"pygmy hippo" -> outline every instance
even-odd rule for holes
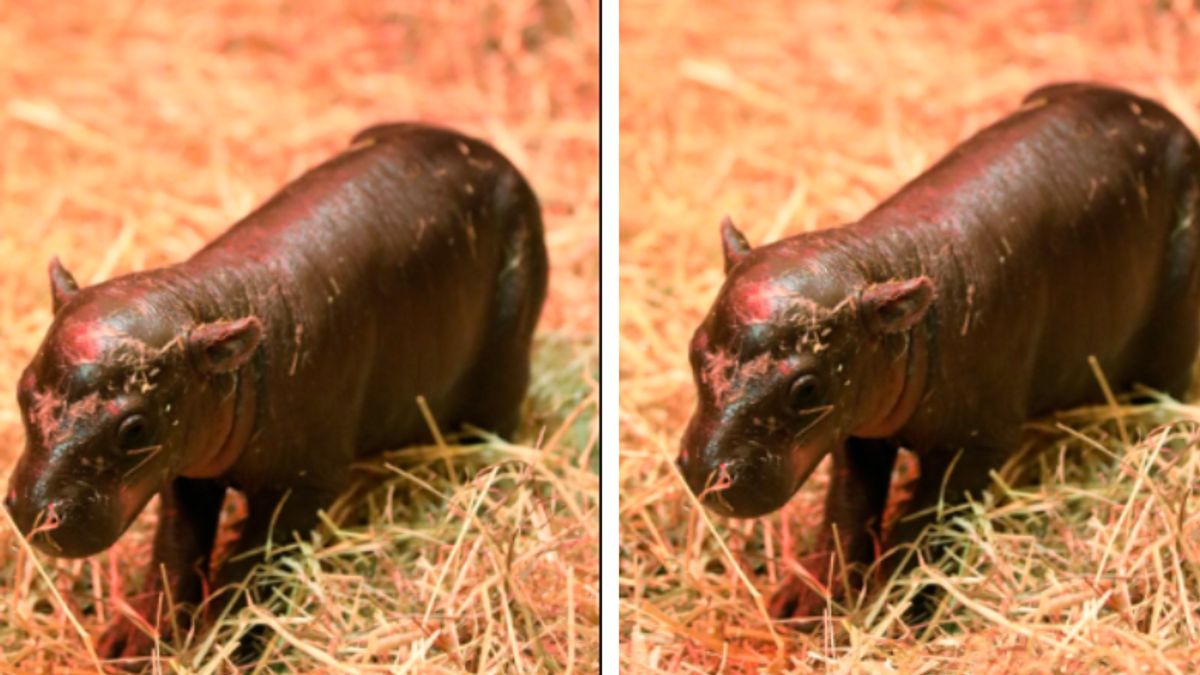
[[[1102,394],[1088,357],[1093,356],[1112,387],[1127,390],[1137,383],[1180,397],[1186,390],[1200,335],[1200,272],[1196,215],[1200,206],[1200,147],[1185,126],[1161,105],[1126,91],[1074,82],[1034,90],[1015,113],[976,134],[853,225],[796,236],[753,249],[727,218],[722,227],[726,280],[689,347],[699,401],[683,437],[678,464],[689,485],[714,512],[753,518],[782,507],[827,454],[832,454],[832,472],[816,552],[803,560],[811,576],[836,589],[862,584],[861,571],[897,544],[911,543],[930,522],[940,495],[951,504],[979,494],[1017,446],[1019,427],[1027,418],[1096,400]],[[920,468],[907,513],[881,541],[881,521],[898,447],[913,451]],[[775,595],[770,606],[776,616],[819,616],[827,601],[796,575]],[[837,546],[847,567],[828,575]]]
[[[112,546],[155,493],[162,499],[146,591],[133,605],[164,633],[172,618],[155,616],[163,590],[176,605],[196,605],[208,590],[241,580],[263,556],[242,554],[310,531],[318,514],[347,484],[352,461],[383,450],[430,440],[417,397],[423,397],[438,424],[449,429],[466,423],[503,434],[513,432],[529,377],[531,337],[544,300],[548,270],[539,205],[532,189],[508,160],[489,145],[451,131],[417,124],[388,124],[363,130],[345,151],[301,176],[187,261],[81,288],[55,258],[50,267],[54,317],[43,343],[19,380],[18,397],[28,441],[4,500],[20,530],[45,554],[84,557]],[[229,562],[209,575],[216,528],[227,486],[245,493],[249,512]],[[124,618],[114,621],[99,642],[105,656],[146,654],[151,637]]]

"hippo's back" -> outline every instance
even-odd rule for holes
[[[238,286],[228,314],[254,313],[265,320],[267,383],[278,425],[344,437],[344,426],[352,426],[359,448],[410,442],[425,430],[415,399],[423,395],[439,421],[452,423],[461,407],[461,380],[472,366],[496,318],[494,308],[499,281],[516,239],[542,241],[537,199],[518,171],[498,152],[481,141],[447,130],[410,123],[375,126],[357,134],[347,151],[302,175],[186,263],[217,286]]]
[[[906,274],[930,273],[938,285],[940,371],[947,406],[975,406],[999,394],[983,386],[965,394],[952,384],[961,379],[956,373],[970,372],[1006,391],[1026,392],[1011,407],[1022,414],[1040,414],[1094,400],[1097,388],[1086,358],[1093,355],[1114,387],[1125,388],[1137,382],[1177,391],[1179,383],[1166,374],[1186,369],[1194,353],[1198,270],[1200,266],[1194,215],[1200,171],[1200,147],[1185,125],[1159,104],[1119,89],[1075,83],[1046,86],[1029,95],[1020,110],[976,134],[865,217],[858,231],[900,241],[918,251]],[[1190,327],[1184,332],[1167,326],[1182,321]]]

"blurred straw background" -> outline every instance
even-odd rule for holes
[[[961,544],[957,558],[915,575],[948,589],[938,615],[929,627],[908,626],[892,610],[903,606],[914,583],[896,579],[878,603],[869,598],[829,609],[828,630],[805,636],[771,621],[756,608],[752,593],[769,595],[815,534],[826,478],[821,469],[782,513],[755,521],[701,519],[671,465],[694,399],[685,346],[722,280],[717,222],[730,213],[755,244],[854,220],[973,132],[1017,107],[1025,93],[1051,80],[1090,79],[1122,85],[1162,101],[1194,130],[1200,130],[1200,6],[1188,0],[947,3],[917,0],[854,0],[845,3],[768,1],[737,3],[627,0],[621,6],[621,591],[621,664],[632,672],[742,672],[828,669],[834,672],[1190,672],[1200,655],[1200,518],[1190,500],[1200,455],[1200,409],[1164,400],[1152,405],[1094,408],[1031,425],[1027,438],[1030,460],[1008,474],[1014,485],[971,507],[940,534]],[[1019,473],[1041,479],[1040,485],[1015,481]]]
[[[288,609],[275,615],[255,608],[227,620],[209,640],[162,646],[162,671],[227,672],[229,651],[255,623],[271,624],[275,636],[256,668],[282,672],[594,671],[598,653],[598,450],[595,425],[598,294],[598,2],[594,0],[330,2],[127,0],[74,3],[8,1],[0,5],[0,314],[0,482],[25,442],[12,390],[50,320],[45,262],[56,253],[83,283],[181,260],[292,178],[342,148],[357,129],[385,120],[418,119],[455,127],[492,142],[528,176],[543,203],[552,267],[551,290],[540,329],[527,422],[515,444],[409,449],[369,468],[391,478],[369,490],[367,524],[331,527],[289,567],[270,571],[282,581]],[[7,526],[0,527],[0,672],[93,672],[94,665],[76,626],[95,636],[143,572],[155,510],[153,504],[117,547],[86,561],[65,563],[25,556]],[[62,599],[46,585],[45,570]]]

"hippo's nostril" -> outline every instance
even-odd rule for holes
[[[62,525],[64,513],[64,505],[57,501],[52,501],[35,516],[33,530],[37,532],[51,531]]]

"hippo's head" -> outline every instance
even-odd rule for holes
[[[40,549],[55,556],[80,557],[99,552],[114,543],[157,490],[177,475],[205,475],[233,434],[238,399],[235,372],[250,358],[261,337],[261,326],[255,318],[197,324],[175,303],[164,302],[153,286],[131,276],[81,290],[55,259],[50,265],[55,317],[39,349],[19,380],[18,399],[26,432],[26,448],[11,476],[4,502],[20,530]]]
[[[892,432],[895,413],[904,394],[909,330],[923,318],[932,300],[932,285],[927,277],[871,284],[860,265],[818,255],[820,235],[794,238],[753,250],[727,218],[722,227],[727,278],[709,313],[692,338],[689,354],[698,393],[697,407],[683,437],[678,464],[691,489],[719,514],[754,518],[784,506],[825,455],[853,436],[881,436]]]

